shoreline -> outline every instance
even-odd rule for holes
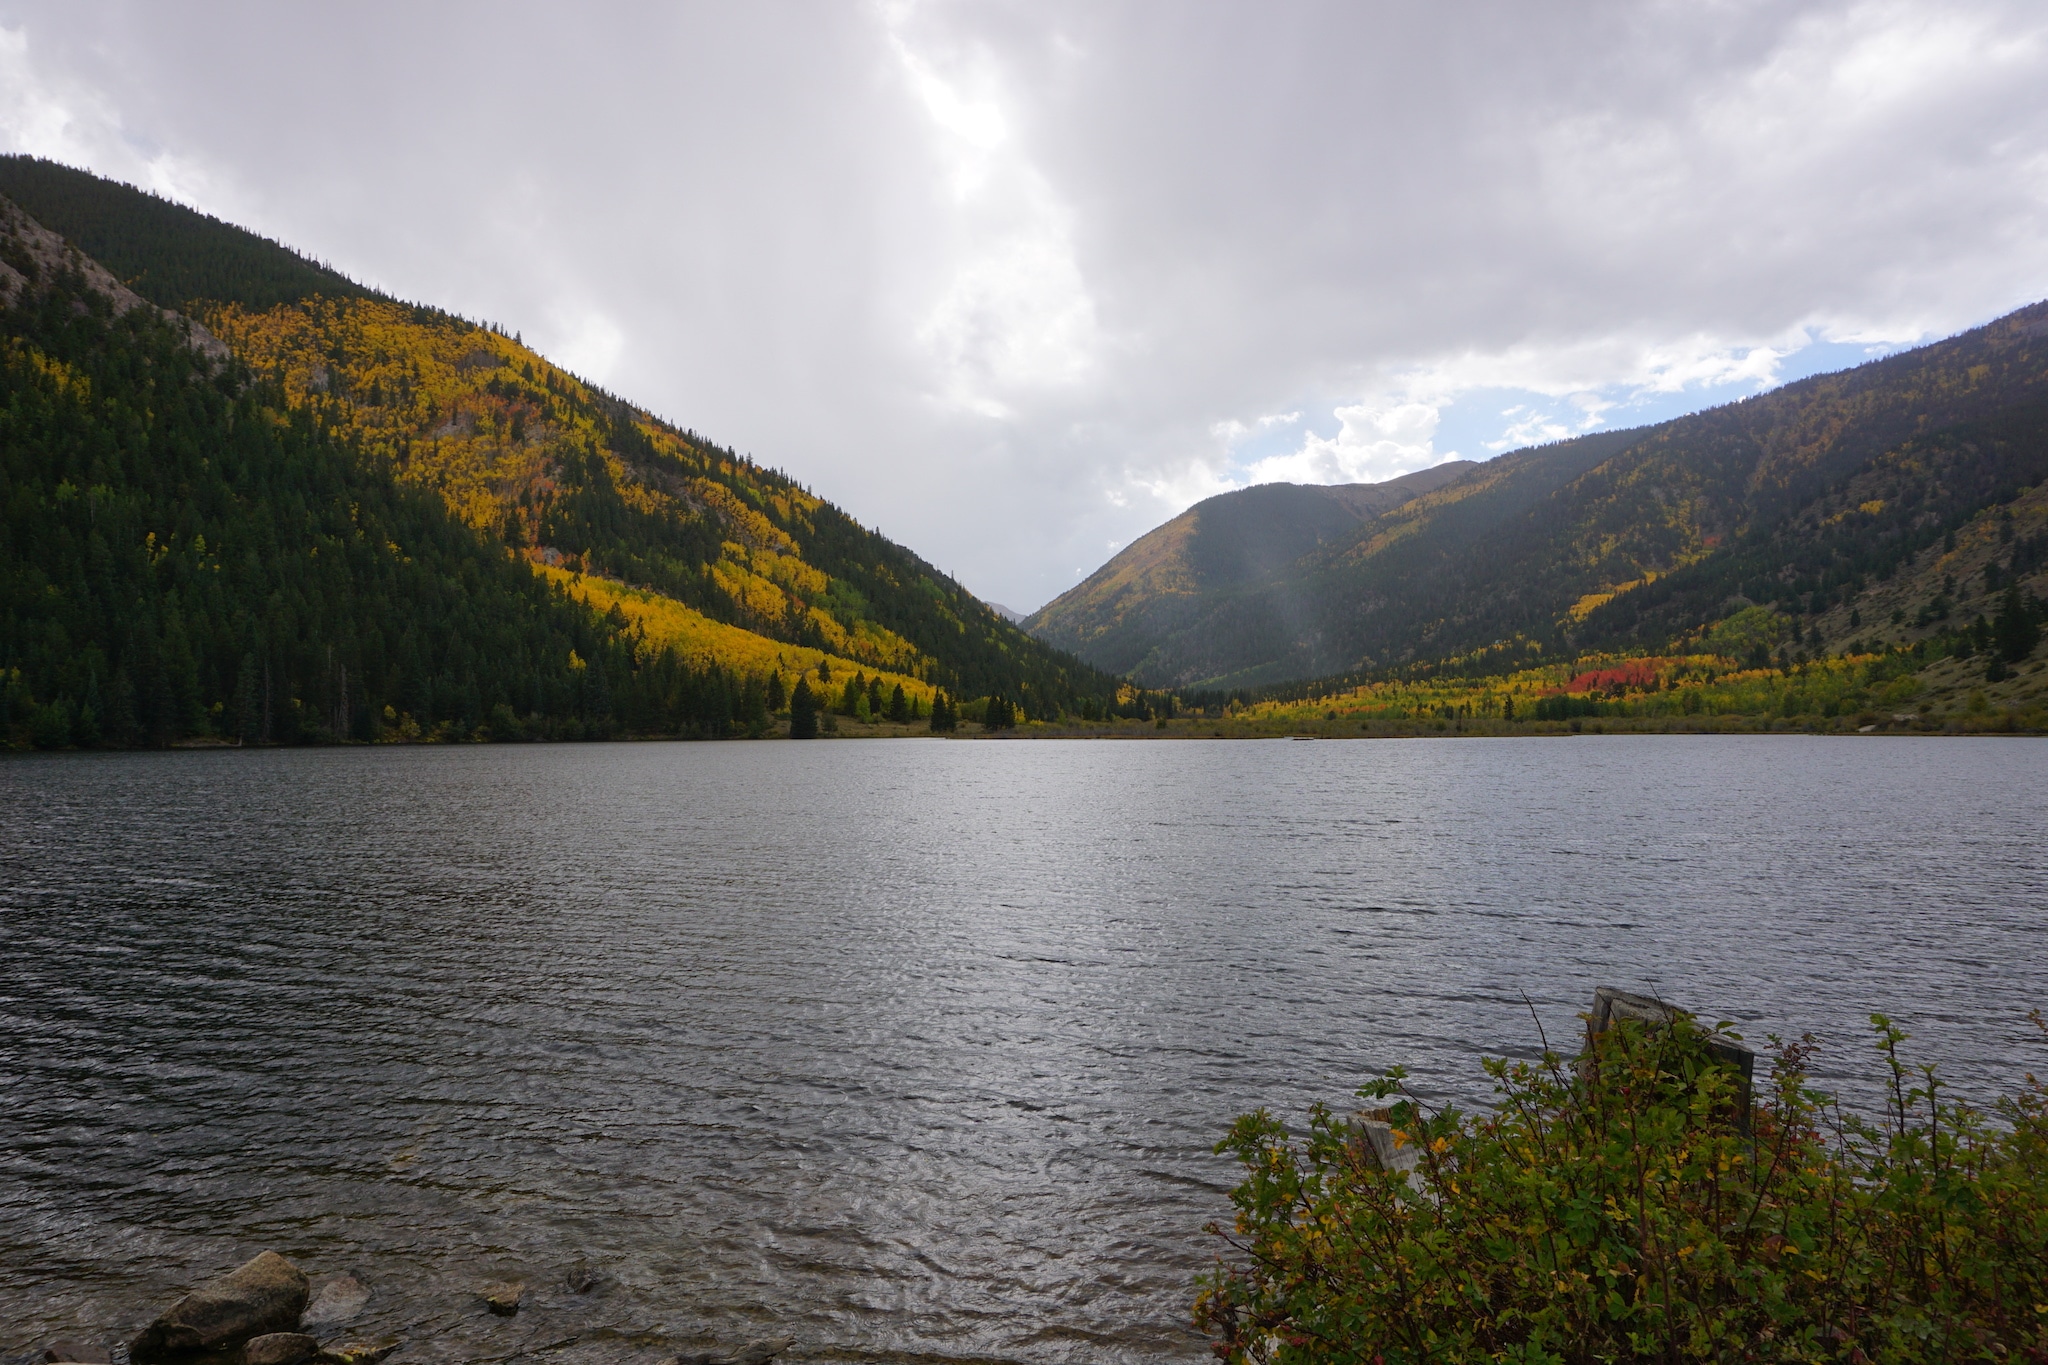
[[[1719,716],[1614,716],[1560,720],[1504,720],[1493,717],[1358,719],[1356,715],[1180,717],[1167,721],[1025,721],[992,731],[964,719],[956,731],[934,733],[923,723],[862,723],[846,716],[814,737],[817,741],[924,739],[967,742],[1049,740],[1151,741],[1357,740],[1501,738],[1565,738],[1614,735],[1714,736],[1719,735],[1800,735],[1850,738],[1869,737],[1963,738],[2048,736],[2040,713],[2000,709],[1974,713],[1892,713],[1829,717]],[[0,749],[0,754],[307,749],[428,748],[499,744],[694,743],[790,740],[788,719],[779,715],[761,733],[750,735],[624,734],[586,738],[524,737],[499,741],[485,736],[396,737],[296,745],[243,744],[214,737],[197,737],[145,748]]]

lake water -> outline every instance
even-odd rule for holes
[[[798,1360],[1194,1361],[1204,1355],[1186,1313],[1234,1172],[1211,1148],[1236,1113],[1262,1104],[1293,1115],[1401,1062],[1433,1099],[1484,1103],[1481,1055],[1532,1051],[1538,1023],[1564,1041],[1599,983],[1657,992],[1747,1031],[1821,1034],[1830,1083],[1868,1097],[1868,1012],[1890,1011],[1968,1095],[1993,1096],[2048,1063],[2023,1016],[2048,996],[2048,743],[2034,740],[1614,737],[1544,740],[1173,743],[922,741],[80,755],[0,761],[0,1343],[9,1360],[57,1335],[127,1336],[179,1290],[268,1246],[317,1274],[352,1270],[374,1290],[363,1327],[405,1332],[408,1359],[657,1359],[682,1347],[788,1332]],[[478,1282],[511,1276],[531,1286],[519,1318],[484,1316]],[[579,1256],[601,1277],[588,1294],[561,1286]]]

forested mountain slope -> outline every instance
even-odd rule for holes
[[[1250,589],[1220,596],[1147,642],[1123,641],[1122,656],[1141,659],[1136,676],[1153,685],[1261,683],[1490,652],[1500,661],[1582,646],[1655,648],[1755,601],[1809,613],[1818,628],[1846,630],[1850,600],[1903,555],[2009,502],[2042,477],[2048,430],[2048,305],[2035,305],[1963,335],[1837,374],[1814,377],[1748,400],[1634,431],[1605,433],[1500,457],[1364,523],[1347,542],[1324,542],[1283,572]],[[1146,603],[1125,604],[1126,615],[1146,620]]]
[[[0,487],[0,743],[159,744],[194,736],[276,741],[367,736],[391,705],[394,725],[538,728],[562,735],[609,731],[634,670],[632,643],[618,626],[571,602],[451,518],[435,496],[399,486],[322,431],[311,413],[288,411],[272,388],[249,383],[177,318],[147,306],[123,308],[79,259],[39,253],[35,227],[0,202]]]
[[[276,242],[179,205],[71,167],[29,156],[0,156],[0,194],[104,267],[133,291],[162,308],[182,310],[195,299],[235,300],[255,308],[314,297],[370,297],[372,291]]]
[[[1173,647],[1178,633],[1196,628],[1226,600],[1288,573],[1302,558],[1327,543],[1354,539],[1361,523],[1446,484],[1477,466],[1468,461],[1456,461],[1378,484],[1319,486],[1281,483],[1256,486],[1210,497],[1132,543],[1096,572],[1027,619],[1025,625],[1034,635],[1114,672],[1150,676],[1150,662]]]
[[[957,583],[796,484],[582,382],[504,334],[437,311],[384,298],[274,243],[115,183],[27,158],[0,158],[0,186],[76,244],[87,240],[135,293],[201,320],[232,349],[241,385],[256,384],[262,403],[352,458],[363,474],[432,493],[475,542],[533,579],[588,599],[643,639],[660,634],[691,667],[754,668],[767,656],[796,671],[831,655],[844,668],[887,674],[928,695],[934,686],[971,696],[1001,692],[1031,714],[1050,714],[1114,692],[1114,681],[1005,623]],[[110,332],[108,346],[131,344]]]

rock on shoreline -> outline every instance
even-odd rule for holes
[[[295,1332],[308,1298],[309,1282],[306,1276],[280,1254],[266,1251],[224,1276],[202,1285],[161,1314],[132,1343],[129,1354],[133,1365],[166,1365],[185,1355],[228,1348],[265,1334]]]
[[[370,1299],[370,1290],[351,1274],[323,1276],[316,1295],[307,1276],[281,1254],[266,1250],[228,1273],[205,1282],[159,1314],[130,1344],[126,1365],[377,1365],[402,1347],[399,1338],[321,1340],[322,1329],[335,1329],[360,1315]],[[753,1340],[736,1349],[695,1350],[671,1355],[658,1365],[765,1365],[792,1348],[795,1339],[786,1336]],[[111,1365],[106,1347],[68,1339],[51,1342],[42,1355],[43,1365]],[[516,1280],[482,1286],[482,1305],[490,1314],[508,1318],[518,1313],[526,1300],[526,1282]],[[596,1295],[604,1280],[580,1257],[563,1277],[562,1286],[575,1296]],[[545,1324],[562,1306],[544,1295],[538,1310]],[[542,1354],[577,1344],[579,1333],[541,1349]]]

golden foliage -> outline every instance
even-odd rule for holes
[[[819,661],[828,661],[835,684],[862,671],[883,677],[885,685],[902,684],[906,695],[928,703],[934,691],[930,685],[910,675],[877,670],[853,658],[808,647],[786,644],[708,617],[670,598],[595,576],[578,574],[556,567],[537,565],[538,572],[599,613],[617,608],[647,644],[655,648],[670,647],[697,667],[713,662],[741,673],[765,674],[779,669],[793,681],[797,673],[808,670],[814,678]]]
[[[682,524],[708,517],[722,546],[709,574],[740,620],[765,632],[811,639],[867,668],[887,668],[904,677],[923,671],[927,663],[909,642],[881,627],[833,608],[830,577],[805,561],[787,526],[804,532],[821,501],[792,486],[755,484],[740,464],[638,414],[618,415],[618,405],[513,339],[444,314],[377,299],[312,299],[263,311],[218,304],[203,320],[256,374],[279,384],[291,403],[388,462],[400,480],[435,489],[455,514],[479,532],[514,535],[538,567],[586,568],[577,556],[544,544],[545,508],[578,479],[603,477],[629,510]],[[645,467],[622,458],[613,445],[612,421],[629,421],[633,432],[661,461]],[[759,654],[749,645],[727,663]],[[709,621],[679,601],[674,608]],[[742,629],[729,640],[759,637]]]

